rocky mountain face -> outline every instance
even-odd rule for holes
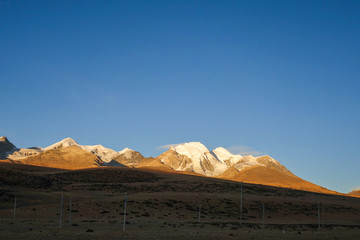
[[[110,162],[106,163],[105,162],[105,166],[110,167],[127,167],[126,165],[122,164],[119,162],[115,160],[111,160]]]
[[[128,148],[126,148],[121,151],[117,153],[120,153],[115,157],[111,160],[127,166],[137,166],[140,162],[144,160],[145,158],[142,154],[138,152]]]
[[[177,171],[181,171],[195,173],[204,175],[209,176],[215,176],[220,174],[226,170],[227,166],[224,162],[222,162],[218,159],[210,152],[198,143],[195,145],[202,147],[197,149],[193,148],[192,144],[186,144],[185,148],[186,147],[190,147],[189,151],[183,151],[186,149],[182,147],[174,147],[157,157],[161,162],[166,165]]]
[[[13,160],[18,160],[31,156],[36,155],[42,152],[43,152],[41,148],[33,147],[31,148],[21,148],[19,149],[17,148],[12,151],[8,153],[7,158]]]
[[[2,136],[1,138],[0,136],[0,159],[6,159],[8,155],[8,153],[16,149],[15,145],[10,142],[6,137]]]

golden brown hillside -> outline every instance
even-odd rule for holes
[[[101,166],[104,164],[102,160],[99,159],[99,157],[76,146],[70,146],[68,147],[50,150],[41,153],[21,160],[18,162],[25,164],[47,167],[67,169],[81,169],[97,167]]]
[[[349,193],[348,194],[348,195],[358,197],[360,197],[360,190],[357,190],[353,191]]]
[[[323,193],[338,194],[337,192],[330,190],[304,180],[294,175],[290,175],[279,171],[278,170],[261,166],[254,166],[245,169],[239,173],[235,168],[231,168],[224,173],[217,177],[229,180],[238,181],[243,181],[243,182],[259,184],[273,186],[289,188],[310,191]]]

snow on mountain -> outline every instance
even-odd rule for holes
[[[77,145],[81,148],[98,156],[105,162],[109,162],[119,155],[119,153],[111,149],[105,147],[101,145]]]
[[[221,161],[228,164],[229,165],[233,165],[235,164],[243,158],[241,155],[236,155],[232,154],[226,149],[222,147],[215,148],[217,149],[212,150],[212,153]]]
[[[248,167],[254,166],[256,165],[260,165],[257,161],[257,157],[251,156],[253,155],[249,155],[247,156],[243,156],[241,160],[237,162],[234,166],[236,169],[240,171]]]
[[[0,137],[0,159],[5,159],[7,158],[12,160],[16,160],[24,158],[30,156],[35,155],[41,152],[41,148],[30,148],[24,149],[18,148],[13,144],[5,137]]]
[[[107,148],[101,145],[81,145],[79,144],[74,140],[70,138],[65,138],[63,140],[43,149],[44,150],[56,149],[75,145],[82,149],[94,154],[101,158],[101,160],[105,162],[109,162],[114,159],[120,155],[125,154],[126,150],[131,150],[127,148],[119,152],[117,152],[109,148]]]
[[[43,149],[34,147],[35,148],[21,148],[19,149],[17,148],[10,152],[8,152],[7,158],[14,160],[18,160],[31,156],[36,155],[42,152],[42,150]]]
[[[76,141],[71,138],[67,137],[69,138],[66,138],[45,148],[41,149],[44,151],[47,151],[48,150],[62,148],[75,145],[75,146],[79,146],[79,145]]]
[[[25,164],[39,166],[56,168],[67,169],[80,169],[97,167],[104,166],[104,162],[97,156],[87,151],[82,149],[75,145],[64,147],[59,147],[55,149],[51,149],[40,153],[36,155],[32,156],[19,160],[20,163]]]
[[[105,147],[101,145],[81,145],[77,143],[74,139],[68,137],[47,147],[43,148],[39,147],[33,148],[28,148],[16,149],[12,151],[12,152],[8,154],[8,158],[15,160],[23,159],[24,158],[38,154],[42,152],[50,150],[63,148],[71,146],[76,146],[82,149],[98,156],[101,160],[105,162],[109,162],[114,159],[120,155],[124,154],[126,149],[131,150],[127,148],[119,152],[117,152],[111,149]]]
[[[293,176],[294,174],[289,171],[285,166],[281,165],[278,161],[267,155],[263,156],[261,156],[256,158],[258,165],[261,165],[270,168],[275,169],[288,175],[289,175]]]
[[[202,143],[198,142],[188,142],[190,143],[186,143],[178,145],[171,148],[174,150],[178,153],[186,156],[191,159],[197,159],[201,157],[201,156],[209,151]]]
[[[128,148],[126,148],[118,152],[118,154],[113,160],[124,165],[129,166],[136,166],[140,163],[145,159],[145,157],[141,155],[142,154],[138,152]]]
[[[17,148],[10,152],[9,153],[7,157],[10,159],[15,160],[20,160],[26,158],[30,156],[34,156],[38,154],[49,150],[58,149],[75,145],[76,146],[80,146],[76,141],[70,138],[66,138],[62,140],[47,147],[43,148],[39,147],[25,148]]]
[[[135,151],[131,149],[127,148],[124,149],[118,152],[118,154],[123,155],[128,158],[130,158]]]
[[[0,137],[0,141],[1,147],[2,145],[5,151],[10,151],[14,148],[16,148],[16,146],[10,142],[7,138],[8,137],[2,136]]]
[[[126,160],[126,163],[133,162],[144,158],[140,153],[128,148],[126,148],[118,152],[109,148],[107,148],[101,145],[81,145],[79,144],[74,140],[70,138],[66,138],[57,143],[54,144],[44,149],[46,149],[46,150],[50,149],[54,149],[64,147],[75,145],[82,149],[92,153],[96,155],[103,161],[106,163],[112,162],[110,161],[115,160],[119,161],[119,159]]]
[[[288,175],[294,175],[277,161],[269,156],[253,157],[255,156],[244,156],[231,154],[226,148],[219,147],[211,151],[200,142],[189,142],[170,147],[170,149],[156,158],[163,164],[175,170],[195,173],[210,176],[217,176],[222,174],[231,168],[240,172],[247,168],[254,166],[261,166],[278,170]],[[45,148],[38,148],[40,147],[18,149],[4,137],[0,137],[0,157],[14,160],[18,160],[33,156],[49,150],[54,150],[72,146],[76,146],[99,157],[103,162],[108,163],[114,160],[120,164],[131,166],[137,166],[145,159],[140,153],[128,148],[126,148],[118,152],[100,145],[81,145],[71,138],[66,138]]]
[[[166,152],[158,157],[164,164],[169,166],[175,170],[180,171],[186,171],[201,174],[208,176],[212,176],[219,175],[227,169],[227,165],[221,161],[200,142],[191,142],[178,145],[176,147],[172,147]]]
[[[180,144],[175,147],[171,147],[168,151],[162,154],[158,157],[163,164],[170,166],[173,170],[192,172],[209,176],[217,176],[234,167],[238,172],[253,166],[262,166],[275,169],[289,175],[293,175],[291,172],[274,159],[268,156],[255,157],[251,155],[245,156],[231,154],[228,150],[222,147],[219,147],[210,152],[204,145],[199,142],[192,142],[188,143]]]

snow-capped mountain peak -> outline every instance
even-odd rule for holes
[[[129,152],[133,152],[135,151],[131,149],[126,147],[127,148],[125,148],[117,153],[122,154],[126,154],[124,153],[131,151]]]
[[[66,138],[58,142],[47,147],[43,149],[44,151],[48,150],[61,148],[76,145],[74,146],[79,146],[79,145],[76,141],[69,137],[67,138]]]
[[[78,144],[75,140],[69,137],[60,141],[45,148],[42,148],[41,151],[45,151],[49,150],[62,148],[70,146],[76,146],[82,149],[92,153],[96,155],[102,160],[105,162],[109,162],[113,159],[117,157],[120,153],[117,152],[109,148],[107,148],[101,145],[82,145]]]
[[[235,168],[238,172],[253,166],[262,166],[275,169],[289,175],[293,174],[289,171],[276,160],[268,156],[255,157],[250,155],[248,156],[244,156],[233,154],[223,147],[219,147],[210,152],[201,142],[191,142],[187,143],[181,144],[172,147],[166,152],[162,154],[158,157],[162,163],[178,171],[183,171],[192,172],[209,176],[217,176],[223,173],[230,168]]]
[[[180,144],[171,147],[168,151],[160,155],[158,158],[162,163],[175,170],[182,171],[191,172],[208,176],[218,176],[222,174],[227,170],[233,168],[240,171],[253,166],[261,166],[276,169],[286,174],[291,175],[292,173],[274,159],[267,155],[259,157],[247,156],[243,156],[230,153],[226,148],[219,147],[211,151],[200,142],[190,142],[186,143]],[[36,155],[49,150],[59,149],[71,146],[75,146],[91,153],[99,157],[102,161],[107,162],[115,160],[123,164],[135,166],[144,158],[140,153],[128,148],[126,148],[118,152],[100,145],[81,145],[71,138],[66,138],[45,148],[39,148],[17,149],[13,144],[9,143],[6,137],[0,137],[0,157],[17,160]]]
[[[190,142],[188,143],[180,144],[176,146],[171,147],[169,150],[158,157],[164,164],[169,166],[175,170],[192,172],[202,174],[209,176],[213,176],[218,175],[225,171],[228,166],[222,162],[200,142]]]
[[[118,154],[117,152],[111,149],[105,147],[101,145],[79,145],[77,146],[83,149],[96,155],[101,158],[104,162],[109,162],[117,156]]]
[[[174,147],[172,147],[173,150],[180,154],[184,155],[189,158],[192,159],[196,159],[200,158],[203,154],[209,152],[209,151],[202,143],[198,142],[188,142],[190,143],[186,143],[178,145]]]
[[[134,157],[137,153],[137,152],[129,148],[126,148],[118,152],[119,157],[121,155],[128,159],[133,158],[133,155]]]

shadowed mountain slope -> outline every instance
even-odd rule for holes
[[[0,137],[0,159],[5,159],[7,157],[7,153],[11,151],[16,148],[14,144],[13,144],[5,137]]]

